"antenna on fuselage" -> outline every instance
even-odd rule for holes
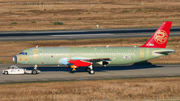
[[[38,48],[38,45],[35,47]]]

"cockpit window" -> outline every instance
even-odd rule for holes
[[[29,53],[25,52],[21,52],[21,53],[18,54],[20,55],[27,55]]]

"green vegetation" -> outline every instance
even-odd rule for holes
[[[10,24],[17,24],[17,22],[13,22]]]
[[[147,13],[147,10],[145,10],[144,13]]]
[[[78,20],[82,20],[82,18],[78,18]]]
[[[31,23],[36,23],[36,21],[32,21]]]
[[[57,21],[58,22],[54,22],[54,25],[63,25],[65,23],[61,22]]]
[[[141,9],[139,9],[135,11],[138,11],[136,12],[141,11]]]
[[[121,11],[124,13],[129,12],[128,10],[123,10],[125,11]]]

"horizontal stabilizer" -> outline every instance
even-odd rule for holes
[[[160,52],[155,52],[155,53],[169,55],[167,54],[175,53],[175,51],[158,51]]]

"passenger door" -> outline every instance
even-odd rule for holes
[[[38,59],[38,49],[33,49],[33,59]]]

